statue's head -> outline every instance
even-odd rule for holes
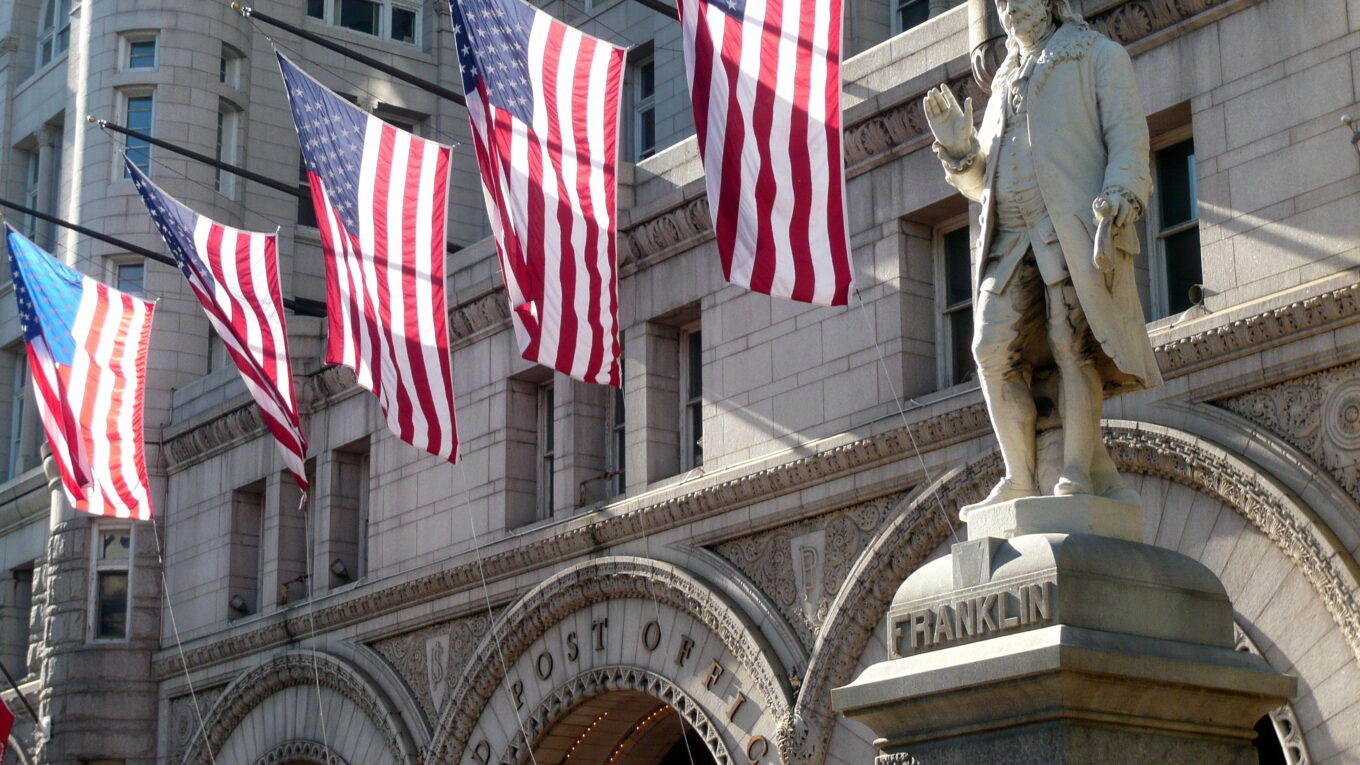
[[[1073,24],[1085,27],[1085,20],[1070,7],[1069,0],[995,0],[1001,24],[1007,35],[1007,47],[1013,49],[1017,42],[1021,41],[1028,45],[1039,39],[1054,24]]]

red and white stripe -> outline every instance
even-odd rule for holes
[[[237,367],[279,449],[285,463],[304,493],[308,490],[304,466],[308,444],[301,431],[293,383],[277,265],[276,235],[238,230],[199,216],[193,233],[195,250],[212,273],[206,275],[188,269],[188,282]],[[214,285],[203,282],[210,275]]]
[[[359,175],[359,230],[351,235],[344,228],[319,175],[308,172],[325,255],[329,334],[326,362],[344,364],[354,369],[359,384],[375,393],[390,428],[405,442],[451,461],[456,461],[458,443],[454,421],[446,307],[443,288],[449,148],[393,127],[368,114]]]
[[[727,13],[725,0],[679,0],[684,50],[699,148],[703,159],[709,203],[725,275],[731,283],[770,295],[823,305],[845,305],[853,283],[846,217],[840,103],[841,0],[749,0]]]
[[[76,342],[72,366],[55,362],[44,338],[39,336],[27,342],[27,351],[35,386],[38,409],[68,498],[76,509],[94,514],[145,520],[151,518],[152,510],[143,447],[143,400],[147,351],[154,304],[133,297],[83,277],[83,292],[72,331]]]
[[[528,56],[532,82],[533,124],[526,124],[492,103],[482,80],[466,97],[486,203],[501,263],[519,350],[524,358],[587,382],[620,386],[617,304],[616,179],[618,120],[625,51],[584,34],[538,10],[531,29]]]

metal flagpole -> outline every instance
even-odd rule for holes
[[[81,234],[109,243],[134,254],[177,268],[180,266],[174,258],[123,240],[7,200],[0,197],[0,206],[8,208],[69,229]],[[283,305],[299,315],[320,316],[326,315],[324,302],[301,298],[283,298]]]

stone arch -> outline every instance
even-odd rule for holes
[[[573,613],[593,604],[630,598],[642,599],[677,610],[705,626],[752,675],[755,685],[774,708],[769,711],[779,720],[789,714],[791,693],[788,674],[751,620],[707,582],[674,564],[632,556],[614,556],[581,562],[564,570],[534,588],[502,614],[478,646],[457,684],[450,689],[434,731],[427,762],[456,763],[462,756],[481,715],[496,690],[506,678],[506,671],[543,633]]]
[[[780,727],[779,744],[785,763],[822,763],[837,719],[830,711],[830,689],[852,681],[858,661],[883,618],[898,585],[951,536],[950,524],[959,527],[958,508],[981,498],[1003,472],[999,454],[994,450],[975,461],[949,471],[931,483],[917,488],[902,501],[900,513],[860,557],[837,597],[811,657],[806,679],[792,714]],[[1114,459],[1124,473],[1175,483],[1223,504],[1269,541],[1307,581],[1307,587],[1337,625],[1347,647],[1360,664],[1360,567],[1331,530],[1299,497],[1254,464],[1207,440],[1176,429],[1126,421],[1106,421],[1105,435]]]
[[[295,760],[304,758],[325,765],[348,765],[345,760],[320,742],[301,740],[292,740],[284,743],[270,750],[255,761],[254,765],[288,765]]]
[[[524,719],[525,733],[533,745],[576,705],[601,693],[629,690],[642,692],[668,704],[679,712],[686,722],[698,732],[719,765],[730,765],[733,761],[718,729],[701,706],[688,694],[668,679],[654,672],[636,667],[616,666],[593,669],[579,674],[557,688]],[[520,754],[518,762],[522,765],[530,761],[526,750]],[[506,758],[502,757],[494,761],[503,762]]]
[[[251,712],[275,695],[296,688],[326,690],[340,698],[346,705],[372,724],[381,735],[387,761],[399,763],[416,763],[417,750],[407,729],[396,708],[376,684],[361,670],[335,656],[315,651],[292,651],[274,657],[239,676],[228,685],[205,716],[209,726],[203,735],[196,736],[181,761],[186,765],[206,762],[215,757]],[[298,742],[288,741],[270,751],[278,751]],[[337,762],[344,762],[332,751],[331,756]]]

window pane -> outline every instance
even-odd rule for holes
[[[307,15],[311,17],[324,19],[325,13],[325,0],[307,0]]]
[[[945,234],[943,238],[946,278],[946,305],[952,305],[971,299],[971,275],[969,230],[965,227]]]
[[[621,427],[625,421],[624,396],[621,388],[614,389],[613,422],[614,427]]]
[[[687,335],[687,353],[688,399],[699,398],[702,394],[701,335],[700,330],[695,330]]]
[[[702,435],[703,431],[702,416],[702,406],[698,403],[689,405],[690,433],[693,439],[690,445],[691,461],[691,466],[700,466],[703,462]]]
[[[901,32],[907,30],[927,20],[929,16],[929,5],[928,0],[907,0],[898,5],[898,15]]]
[[[976,366],[971,350],[973,331],[973,319],[971,307],[952,312],[948,316],[952,361],[951,380],[952,384],[961,384],[972,377]]]
[[[366,0],[339,0],[340,10],[339,25],[353,30],[375,35],[378,33],[380,4]]]
[[[649,60],[642,63],[638,66],[636,83],[637,83],[636,97],[640,101],[652,97],[655,93],[654,70],[654,61]]]
[[[130,540],[131,532],[127,530],[103,531],[100,536],[100,541],[99,559],[104,561],[115,560],[128,560],[130,556]]]
[[[1202,283],[1202,268],[1198,228],[1192,228],[1164,239],[1163,244],[1165,260],[1168,306],[1172,314],[1187,310],[1192,304],[1189,295],[1189,290],[1192,285]]]
[[[129,53],[128,68],[151,68],[155,66],[155,57],[156,45],[155,40],[146,40],[142,41],[133,41],[129,43]]]
[[[1191,139],[1157,152],[1157,166],[1158,184],[1156,192],[1160,199],[1160,226],[1164,229],[1197,217],[1194,146]]]
[[[391,9],[390,38],[394,40],[409,43],[415,43],[415,31],[416,15],[414,11],[395,7]]]
[[[126,263],[117,265],[117,289],[124,292],[139,294],[144,291],[144,274],[145,266],[141,263]]]
[[[100,571],[98,575],[97,614],[96,620],[97,628],[96,636],[100,638],[121,638],[127,636],[127,610],[128,576],[127,572]]]
[[[652,156],[655,152],[655,111],[652,107],[637,112],[638,126],[638,147],[637,156],[639,160]]]

